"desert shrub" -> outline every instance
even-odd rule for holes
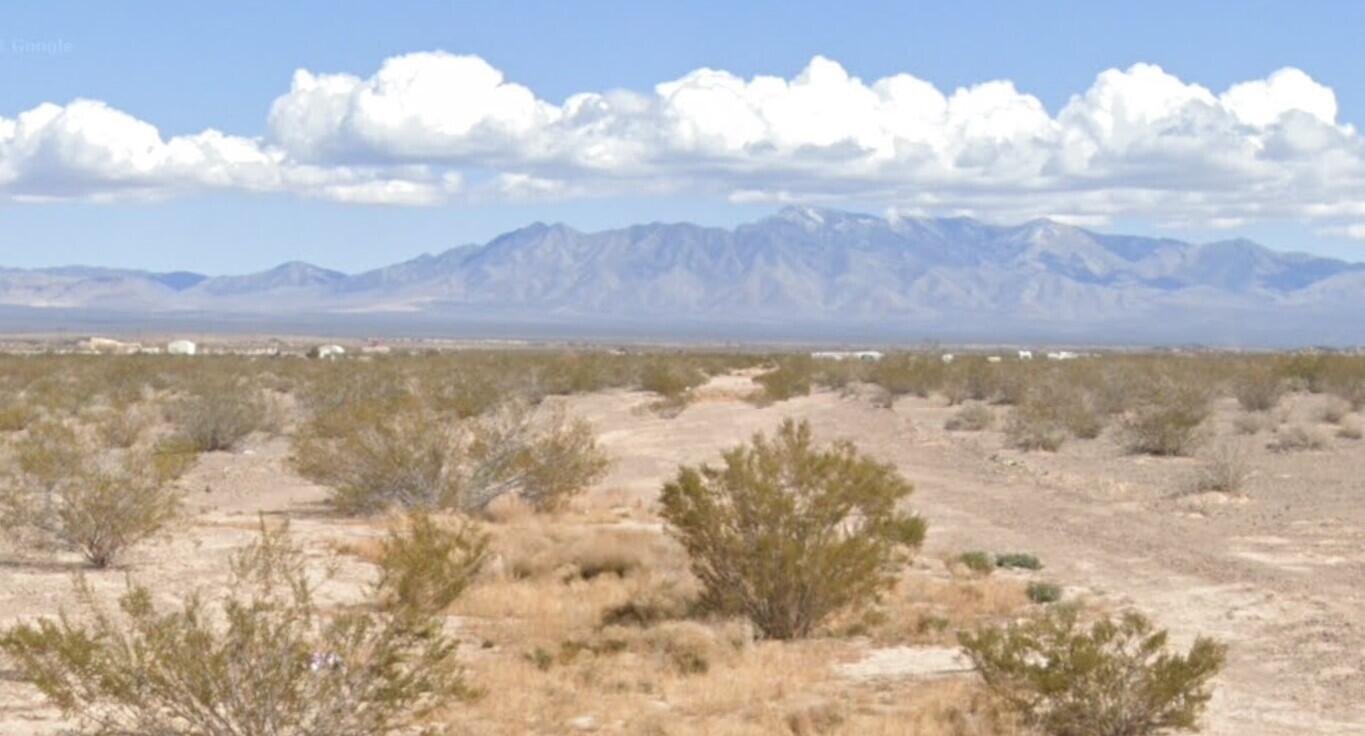
[[[1043,450],[1053,452],[1059,449],[1066,441],[1067,433],[1057,406],[1049,401],[1046,396],[1035,393],[1031,393],[1020,403],[1011,410],[1004,428],[1007,442],[1010,446],[1027,451]]]
[[[649,627],[662,622],[684,618],[689,612],[694,602],[690,597],[673,586],[659,588],[650,588],[632,597],[623,603],[610,607],[603,612],[601,619],[601,626],[624,626]]]
[[[1276,431],[1275,436],[1267,446],[1271,451],[1282,453],[1321,450],[1326,446],[1327,440],[1320,432],[1300,425],[1293,425]]]
[[[14,451],[15,464],[24,477],[25,484],[49,490],[88,459],[82,447],[80,439],[74,430],[66,424],[54,421],[46,421],[31,427],[23,438],[15,444]]]
[[[410,615],[429,616],[442,612],[470,585],[487,559],[488,536],[470,523],[438,520],[423,511],[410,512],[402,521],[391,528],[381,544],[377,561],[381,574],[378,587],[382,594],[381,604],[390,610]]]
[[[18,402],[2,402],[0,406],[0,433],[11,433],[23,431],[38,418],[38,412],[27,404]]]
[[[1226,646],[1201,636],[1185,654],[1168,652],[1167,632],[1156,630],[1144,616],[1129,612],[1116,620],[1104,617],[1088,627],[1081,624],[1076,609],[1062,605],[1035,620],[961,634],[960,640],[967,656],[989,690],[1031,726],[1050,736],[1146,736],[1175,731],[1198,731],[1198,720],[1211,696],[1211,681],[1225,664]]]
[[[27,472],[0,491],[0,524],[38,545],[77,552],[93,567],[104,568],[114,564],[123,552],[158,533],[180,513],[181,493],[168,486],[141,455],[128,455],[121,463],[105,466],[85,456],[58,468],[47,464],[51,458],[39,461],[30,453]]]
[[[1360,440],[1365,435],[1360,424],[1353,422],[1343,422],[1339,427],[1336,433],[1339,438],[1351,440]]]
[[[293,465],[306,477],[333,487],[332,503],[345,513],[370,513],[392,507],[480,512],[502,495],[515,494],[539,510],[557,507],[604,475],[608,463],[588,424],[559,412],[536,412],[522,405],[506,405],[499,411],[468,419],[445,417],[421,409],[393,414],[385,412],[358,414],[340,437],[327,437],[302,430],[295,438]]]
[[[306,572],[303,555],[282,530],[264,530],[260,540],[234,556],[228,590],[214,606],[198,593],[185,598],[177,609],[163,610],[148,589],[131,583],[114,613],[104,609],[82,583],[79,588],[86,624],[65,616],[17,625],[0,634],[0,647],[18,670],[87,734],[174,734],[186,736],[366,736],[403,733],[435,707],[465,692],[453,642],[441,633],[437,623],[354,608],[331,614],[314,600],[315,583]]]
[[[1056,602],[1062,599],[1062,589],[1055,584],[1043,582],[1031,582],[1026,589],[1026,594],[1030,601],[1037,604],[1048,604]]]
[[[1246,413],[1237,415],[1233,420],[1233,428],[1238,434],[1247,435],[1253,435],[1257,434],[1267,427],[1268,423],[1266,417],[1269,415],[1263,414]]]
[[[1340,424],[1351,412],[1351,404],[1345,400],[1335,396],[1330,396],[1320,406],[1316,415],[1320,422],[1332,424]]]
[[[1250,474],[1250,470],[1247,451],[1240,443],[1224,442],[1213,446],[1205,455],[1199,469],[1194,490],[1204,492],[1239,493]]]
[[[1057,389],[1061,394],[1058,400],[1057,410],[1060,423],[1069,432],[1078,439],[1094,439],[1100,436],[1106,425],[1107,415],[1099,409],[1097,400],[1094,395],[1083,389],[1076,388],[1071,390]]]
[[[983,551],[970,551],[959,554],[955,561],[972,572],[985,575],[991,573],[994,568],[989,555]]]
[[[826,616],[849,605],[869,601],[891,584],[894,568],[905,552],[921,544],[926,528],[922,519],[897,508],[913,489],[892,467],[864,456],[848,441],[817,449],[808,424],[786,420],[772,439],[758,433],[750,443],[724,452],[723,467],[682,467],[676,479],[665,485],[661,499],[663,517],[688,554],[692,570],[703,587],[701,605],[713,611],[747,617],[767,638],[786,639],[807,636]]]
[[[145,414],[130,408],[126,410],[109,412],[98,420],[95,426],[97,434],[106,447],[120,449],[126,449],[135,445],[143,432],[147,428],[149,421]]]
[[[193,394],[180,400],[173,408],[172,415],[178,432],[199,452],[227,451],[233,449],[244,438],[264,425],[267,411],[264,403],[255,391],[227,381],[219,381],[197,386]]]
[[[945,371],[944,364],[937,356],[909,355],[889,355],[872,364],[867,371],[866,380],[884,389],[893,400],[898,397],[909,395],[927,397],[941,387]]]
[[[1234,380],[1232,386],[1233,394],[1243,409],[1252,412],[1264,412],[1273,409],[1279,402],[1284,392],[1284,386],[1280,375],[1272,366],[1261,364],[1253,364],[1242,371]]]
[[[705,383],[707,376],[701,369],[680,360],[670,360],[666,358],[658,358],[650,361],[641,369],[639,383],[641,389],[659,395],[663,404],[667,406],[679,407],[685,405],[692,389]]]
[[[1041,570],[1043,566],[1039,558],[1034,555],[1026,553],[1006,553],[996,555],[995,560],[996,567],[1007,569],[1022,569],[1035,571]]]
[[[1210,415],[1210,402],[1206,389],[1192,382],[1183,382],[1159,378],[1147,386],[1140,401],[1123,418],[1121,425],[1124,446],[1129,452],[1162,456],[1177,456],[1189,454],[1202,438],[1201,430],[1204,420]]]
[[[190,440],[182,436],[172,435],[157,442],[152,448],[147,456],[148,470],[156,477],[165,482],[170,482],[181,478],[197,461],[199,454],[197,449]]]
[[[998,366],[989,363],[984,356],[962,356],[947,366],[945,376],[942,382],[942,389],[951,406],[970,400],[987,401],[995,399],[999,386],[999,373]]]
[[[771,403],[808,395],[814,387],[816,371],[815,361],[807,356],[785,356],[778,359],[775,368],[760,375],[753,379],[763,388],[756,398],[761,403]]]
[[[982,431],[989,428],[994,423],[994,414],[989,407],[978,404],[964,406],[945,422],[945,429],[952,431]]]

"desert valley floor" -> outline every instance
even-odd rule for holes
[[[1057,453],[1025,453],[1006,448],[1000,431],[950,432],[943,425],[953,411],[942,399],[905,398],[885,409],[858,390],[828,391],[760,407],[742,399],[753,387],[747,374],[714,377],[676,417],[649,411],[650,395],[620,390],[555,399],[592,423],[614,463],[609,475],[559,518],[542,523],[659,533],[652,503],[679,464],[714,460],[720,451],[790,416],[809,419],[821,439],[850,438],[864,451],[893,464],[917,487],[911,503],[930,523],[929,539],[915,564],[946,580],[953,574],[944,561],[965,550],[1027,551],[1046,562],[1041,576],[1064,587],[1067,596],[1107,608],[1137,607],[1171,629],[1179,643],[1205,633],[1230,644],[1229,662],[1205,719],[1205,733],[1227,736],[1363,733],[1365,724],[1365,443],[1333,437],[1323,450],[1287,453],[1266,452],[1264,434],[1253,437],[1252,476],[1241,496],[1186,494],[1196,461],[1127,455],[1110,438],[1070,442]],[[800,659],[759,649],[750,655],[777,685],[751,682],[752,692],[736,693],[722,676],[714,693],[667,681],[647,693],[600,700],[539,686],[534,666],[488,665],[507,644],[492,634],[509,613],[489,605],[486,621],[469,612],[458,623],[469,635],[470,672],[497,689],[458,724],[468,733],[767,733],[767,723],[789,723],[788,733],[861,733],[856,728],[824,730],[770,718],[767,710],[784,713],[824,701],[852,710],[891,711],[922,693],[968,677],[949,646],[886,646],[858,636],[802,642]],[[333,517],[321,503],[328,492],[288,470],[289,440],[258,433],[235,452],[207,454],[181,481],[198,513],[164,538],[133,550],[124,570],[86,573],[99,594],[116,594],[129,574],[168,596],[222,579],[227,551],[250,540],[259,515],[290,518],[295,532],[320,562],[339,549],[376,537],[381,523]],[[0,551],[0,625],[73,606],[70,577],[78,568],[72,557],[35,559]],[[0,672],[0,735],[56,734],[63,723],[15,673]],[[365,583],[370,567],[342,554],[336,579],[325,591],[342,603]],[[1277,410],[1309,422],[1321,397],[1294,393]],[[1224,398],[1212,423],[1229,436],[1236,402]],[[725,707],[743,711],[738,722],[716,716]],[[878,733],[911,733],[886,725]]]

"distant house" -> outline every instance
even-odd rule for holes
[[[941,356],[941,360],[944,364],[948,364],[954,362],[955,356],[950,353],[946,353]]]
[[[334,359],[342,356],[346,354],[345,348],[339,345],[330,344],[315,347],[309,351],[309,357],[321,359]]]
[[[1033,360],[1034,356],[1031,350],[1018,350],[1018,358],[1021,360]]]
[[[1076,353],[1068,351],[1058,351],[1056,352],[1049,352],[1046,357],[1050,360],[1061,361],[1077,359],[1081,356]]]
[[[879,351],[819,351],[811,353],[811,358],[818,359],[841,361],[849,360],[872,361],[879,361],[884,357],[883,353]]]
[[[92,337],[80,344],[79,348],[83,351],[101,354],[131,355],[140,352],[142,348],[141,344],[124,342],[108,338]]]
[[[171,342],[167,345],[166,352],[171,355],[193,356],[197,354],[198,348],[195,342],[187,340],[177,340]]]
[[[1003,359],[999,356],[992,355],[987,357],[987,362],[993,364],[997,363],[1001,363]]]

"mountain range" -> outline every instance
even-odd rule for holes
[[[479,245],[467,245],[354,275],[296,261],[254,274],[224,276],[84,267],[0,270],[0,309],[9,308],[7,328],[87,321],[134,326],[143,323],[226,319],[265,331],[296,321],[338,332],[460,333],[466,328],[512,337],[531,328],[572,336],[625,332],[665,339],[678,336],[868,341],[874,340],[1055,341],[1140,344],[1194,342],[1222,345],[1365,344],[1365,264],[1273,250],[1243,239],[1196,244],[1173,239],[1105,234],[1044,219],[1010,227],[966,218],[887,218],[828,209],[788,207],[771,216],[730,229],[661,222],[587,234],[561,224],[532,224]]]

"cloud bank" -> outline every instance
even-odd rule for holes
[[[1365,234],[1365,143],[1356,128],[1338,121],[1335,93],[1292,67],[1215,92],[1147,64],[1105,71],[1055,113],[1007,80],[989,81],[947,92],[907,73],[864,82],[830,59],[816,56],[795,78],[745,77],[704,67],[649,91],[583,92],[558,103],[542,99],[480,58],[431,51],[390,58],[370,77],[297,70],[289,90],[274,101],[262,137],[240,137],[212,130],[164,139],[153,125],[95,100],[43,105],[0,120],[0,198],[12,202],[157,199],[208,191],[280,192],[350,203],[420,205],[651,194],[698,194],[734,200],[878,203],[903,214],[966,214],[1007,220],[1047,215],[1078,222],[1102,222],[1114,216],[1143,216],[1183,226],[1229,227],[1260,220],[1291,218],[1312,222],[1325,232]]]

